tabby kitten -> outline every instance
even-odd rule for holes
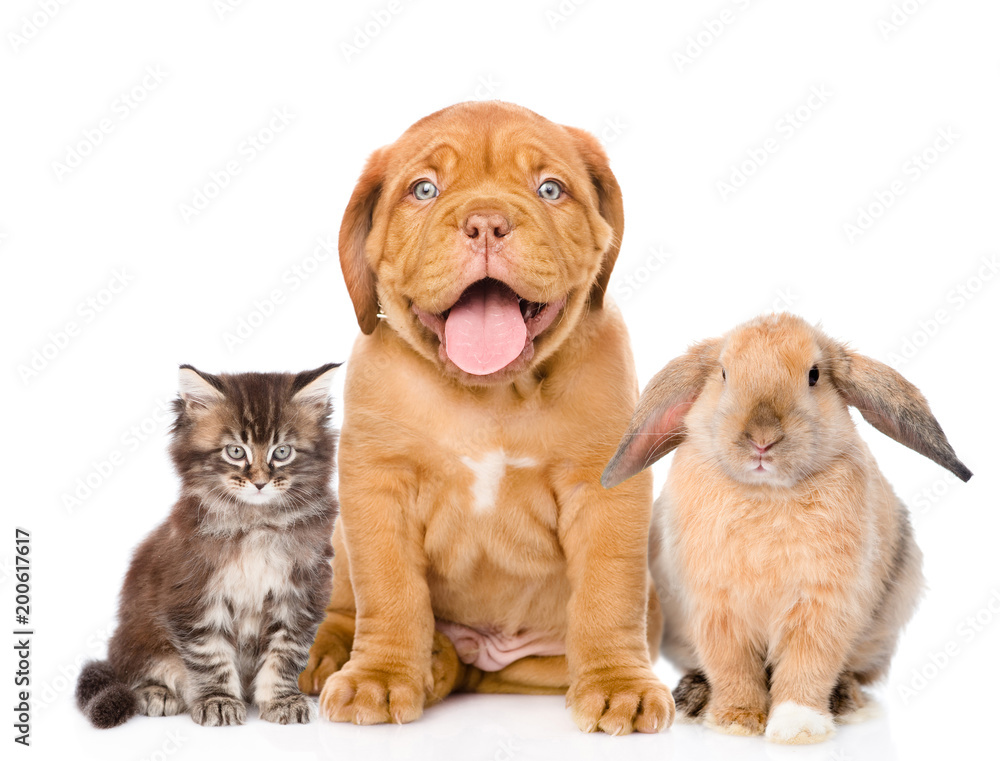
[[[331,591],[331,533],[337,505],[330,488],[336,441],[327,421],[331,413],[329,390],[334,364],[296,375],[255,373],[213,376],[182,365],[170,453],[183,483],[181,496],[166,520],[136,549],[121,592],[118,627],[110,642],[108,660],[86,664],[77,683],[77,703],[97,728],[118,726],[137,713],[164,717],[189,711],[195,722],[208,726],[243,724],[249,700],[259,706],[261,719],[283,724],[310,721],[310,701],[298,691],[297,682]]]

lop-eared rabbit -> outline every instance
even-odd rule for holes
[[[667,483],[654,508],[650,560],[665,615],[662,652],[685,673],[674,693],[678,714],[732,734],[757,735],[782,743],[813,743],[829,737],[838,721],[862,710],[867,698],[860,688],[885,676],[901,629],[912,614],[922,588],[921,553],[915,544],[906,509],[885,479],[851,419],[848,406],[855,406],[872,426],[967,480],[973,475],[958,459],[920,391],[888,366],[856,353],[793,315],[760,316],[722,337],[697,344],[658,373],[644,391],[629,428],[602,478],[608,488],[616,485],[676,448]]]

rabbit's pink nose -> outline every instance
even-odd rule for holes
[[[782,437],[780,436],[768,442],[762,444],[748,434],[751,443],[759,454],[764,454],[776,444]]]

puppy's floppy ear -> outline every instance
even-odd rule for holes
[[[356,312],[359,325],[364,334],[371,334],[377,325],[378,300],[376,289],[375,275],[365,255],[366,242],[373,225],[373,215],[384,185],[388,150],[382,147],[370,156],[354,190],[344,214],[339,235],[339,252],[343,275]]]
[[[653,378],[642,393],[628,429],[624,435],[616,453],[603,472],[601,482],[607,488],[611,488],[643,470],[673,450],[683,441],[685,433],[684,417],[699,395],[711,370],[716,367],[722,339],[711,339],[695,345],[684,355],[673,360]]]
[[[843,347],[847,361],[846,370],[834,371],[834,382],[847,403],[857,408],[868,422],[883,433],[944,467],[966,482],[972,477],[972,473],[957,457],[938,422],[933,415],[925,398],[917,388],[891,367],[865,356],[850,351]]]
[[[605,252],[599,276],[591,291],[590,301],[592,308],[601,308],[611,273],[620,250],[624,229],[624,215],[621,189],[611,169],[607,155],[596,137],[586,131],[572,127],[565,127],[576,143],[579,152],[584,161],[597,194],[600,216],[612,227],[612,238]]]

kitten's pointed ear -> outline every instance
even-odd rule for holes
[[[605,488],[612,488],[648,467],[673,450],[683,441],[685,433],[684,417],[699,395],[710,370],[716,367],[722,339],[712,339],[695,345],[684,355],[673,360],[653,378],[642,393],[628,429],[624,435],[616,453],[603,472],[601,481]]]
[[[848,360],[846,371],[835,372],[834,381],[845,400],[860,411],[865,420],[883,433],[947,469],[966,483],[973,474],[958,458],[921,392],[894,369],[873,359],[841,347]]]
[[[190,365],[181,365],[179,372],[179,392],[181,397],[187,405],[192,405],[206,408],[224,399],[221,380],[215,376],[201,372]]]
[[[292,400],[298,403],[325,405],[329,398],[331,385],[336,369],[340,367],[342,363],[328,363],[317,369],[300,373],[295,377],[292,387]]]

